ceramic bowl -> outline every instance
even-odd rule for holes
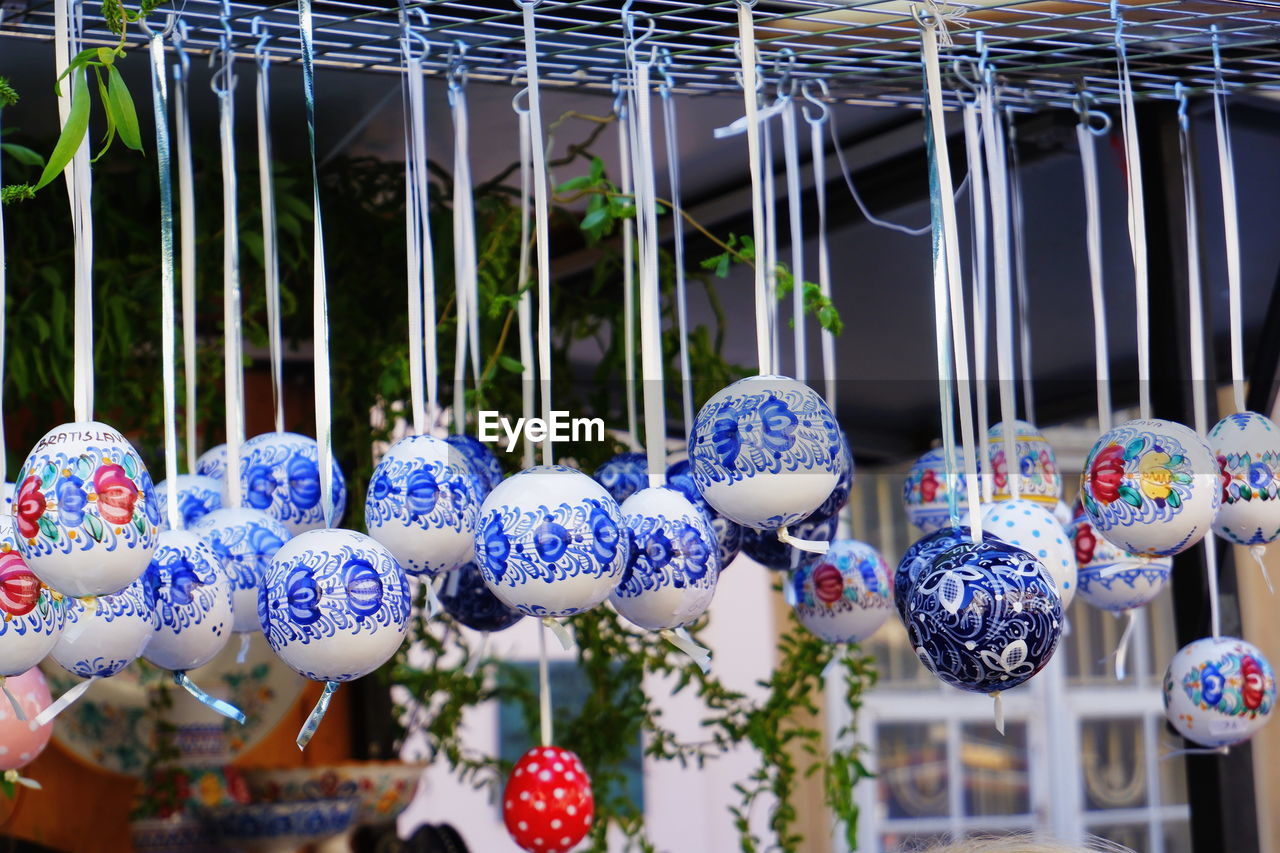
[[[130,821],[130,833],[135,853],[221,853],[224,849],[212,841],[204,823],[196,817],[184,815],[175,815],[167,818],[150,818]]]
[[[389,761],[385,762],[353,762],[340,764],[278,769],[244,769],[243,774],[253,800],[272,803],[355,798],[357,803],[354,823],[360,825],[376,825],[390,822],[409,805],[415,794],[426,765]]]
[[[258,853],[282,853],[296,850],[343,833],[352,825],[356,812],[357,802],[354,797],[293,802],[237,804],[204,811],[211,833],[223,843]]]

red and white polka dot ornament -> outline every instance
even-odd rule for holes
[[[588,834],[594,818],[594,801],[590,781],[580,760],[573,752],[559,747],[549,746],[532,748],[517,762],[507,782],[503,796],[503,817],[507,830],[518,846],[531,853],[564,853],[577,845]]]

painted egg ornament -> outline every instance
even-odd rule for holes
[[[1081,509],[1067,532],[1073,548],[1077,565],[1077,591],[1080,597],[1090,605],[1109,612],[1120,613],[1148,604],[1165,588],[1171,576],[1172,558],[1146,558],[1124,551],[1097,534],[1085,513]]]
[[[45,676],[37,667],[9,677],[6,681],[5,688],[17,701],[26,716],[25,720],[19,720],[8,701],[0,701],[0,762],[0,772],[6,772],[23,768],[41,754],[49,742],[53,728],[52,720],[41,727],[35,724],[36,717],[51,704],[52,698]]]
[[[227,456],[228,452],[226,444],[220,444],[208,450],[199,456],[196,461],[196,474],[209,477],[216,480],[225,482],[227,474],[228,465]]]
[[[365,675],[385,663],[399,648],[408,630],[410,607],[408,577],[387,548],[366,535],[347,530],[328,528],[299,533],[283,545],[272,559],[259,598],[258,615],[269,645],[286,664],[308,679],[329,682],[347,682]]]
[[[819,517],[825,517],[837,515],[848,503],[854,474],[854,461],[851,447],[844,432],[840,430],[840,439],[845,465],[844,472],[828,497],[812,515]]]
[[[518,846],[531,853],[565,853],[579,844],[589,831],[594,817],[594,801],[590,781],[580,760],[573,752],[557,747],[535,747],[527,752],[516,764],[508,778],[503,794],[503,819],[509,833]]]
[[[951,525],[951,508],[944,450],[940,447],[928,450],[913,463],[906,476],[903,489],[903,503],[908,518],[913,525],[927,534]],[[967,480],[964,472],[963,455],[958,452],[956,459],[956,481],[955,496],[957,513],[962,515],[967,507]]]
[[[212,512],[199,519],[191,528],[212,550],[217,557],[232,589],[233,632],[247,633],[261,630],[258,615],[258,594],[272,558],[283,544],[292,537],[284,525],[261,510],[224,508]]]
[[[1208,444],[1217,461],[1221,479],[1221,505],[1212,527],[1218,535],[1234,544],[1251,546],[1268,544],[1280,537],[1280,427],[1263,415],[1252,412],[1243,412],[1223,418],[1209,431]]]
[[[1268,720],[1276,702],[1276,683],[1273,668],[1257,647],[1240,639],[1228,637],[1198,639],[1176,652],[1165,674],[1163,685],[1163,699],[1167,719],[1184,738],[1205,747],[1216,748],[1240,744],[1254,736]]]
[[[777,530],[808,517],[828,499],[846,472],[845,448],[835,417],[821,396],[804,384],[784,376],[768,375],[744,378],[715,393],[699,411],[689,443],[689,457],[696,487],[707,503],[732,521],[757,529]]]
[[[273,432],[259,435],[247,440],[242,447],[240,470],[242,492],[246,506],[263,511],[280,521],[293,535],[325,527],[325,513],[322,507],[317,442],[310,437],[290,432]],[[335,458],[332,462],[334,523],[344,514],[346,501],[345,482],[342,472]]]
[[[684,459],[670,465],[666,473],[668,487],[677,489],[706,514],[715,533],[720,559],[720,568],[723,572],[737,557],[741,550],[744,533],[743,527],[721,515],[703,500],[697,489],[692,476],[688,460]]]
[[[444,611],[461,624],[473,630],[485,632],[497,632],[511,627],[523,618],[523,614],[500,601],[488,588],[479,569],[474,562],[468,562],[445,577],[438,596]]]
[[[868,544],[852,539],[834,541],[827,553],[802,564],[789,578],[793,606],[800,623],[817,636],[831,643],[861,642],[869,637],[886,621],[893,609],[888,566],[878,552]]]
[[[639,491],[649,487],[648,460],[646,453],[632,452],[624,452],[616,455],[600,465],[593,474],[593,478],[604,487],[619,505]]]
[[[209,476],[193,474],[180,474],[174,480],[177,491],[177,501],[183,529],[188,528],[210,512],[222,508],[224,482]],[[165,480],[155,487],[157,501],[162,517],[160,527],[161,531],[167,530],[174,526],[167,517],[169,480]]]
[[[1220,504],[1222,489],[1216,461],[1206,442],[1184,425],[1157,419],[1127,421],[1099,437],[1086,460],[1080,493],[1083,506],[1095,530],[1117,547],[1137,555],[1151,557],[1172,556],[1189,548],[1209,532]]]
[[[991,693],[1006,690],[1025,682],[1049,662],[1062,635],[1063,605],[1043,564],[1031,554],[1003,542],[963,543],[941,554],[919,578],[909,595],[907,629],[910,643],[926,667],[944,683],[970,692]]]
[[[67,599],[66,624],[51,652],[53,659],[66,670],[82,678],[107,677],[114,675],[140,656],[157,629],[159,623],[149,589],[140,578],[119,592],[88,599]]]
[[[1054,452],[1043,434],[1034,426],[1026,421],[1014,420],[1015,452],[1017,456],[1017,470],[1011,470],[1005,458],[1003,423],[998,423],[988,430],[987,438],[989,461],[992,467],[993,499],[999,501],[1010,499],[1012,495],[1010,475],[1017,475],[1020,498],[1041,504],[1052,510],[1062,495],[1063,483]]]
[[[142,654],[150,663],[167,670],[184,671],[202,666],[214,658],[228,642],[233,628],[232,584],[213,549],[193,531],[167,531],[162,533],[151,562],[142,579],[156,608],[157,628]]]
[[[491,448],[473,436],[462,434],[452,434],[444,440],[456,450],[471,469],[479,482],[481,499],[505,479],[505,473],[501,463]]]
[[[742,550],[751,558],[767,568],[777,571],[790,570],[812,557],[812,553],[805,552],[779,540],[775,531],[760,531],[748,528],[744,530]],[[838,515],[822,517],[815,514],[789,528],[791,535],[803,540],[829,542],[835,539],[839,523]]]
[[[985,504],[983,508],[983,527],[1001,540],[1030,553],[1041,561],[1053,579],[1061,597],[1064,609],[1069,606],[1075,595],[1077,584],[1077,567],[1073,546],[1066,532],[1054,515],[1044,504],[1024,499],[1014,500],[1010,499]]]
[[[12,511],[18,534],[18,548],[30,568],[45,584],[70,597],[116,593],[138,578],[149,563],[161,519],[152,481],[137,451],[117,430],[98,422],[67,423],[48,432],[35,446],[20,469]]]
[[[506,479],[487,496],[480,509],[475,538],[475,559],[489,588],[501,601],[525,614],[537,617],[564,617],[588,610],[603,602],[618,584],[628,556],[628,544],[617,503],[601,485],[580,471],[555,465],[529,468]]]
[[[972,532],[968,526],[947,526],[926,535],[909,547],[901,559],[893,575],[892,586],[895,606],[903,623],[907,623],[907,607],[910,594],[919,578],[930,569],[935,560],[954,547],[972,541]],[[983,539],[987,542],[999,542],[998,537],[993,536],[988,528],[983,530]]]
[[[400,439],[379,462],[372,475],[365,500],[365,520],[370,536],[388,548],[404,570],[411,574],[435,574],[454,570],[471,559],[473,550],[476,518],[480,503],[480,483],[472,465],[448,441],[428,435],[414,435]]]
[[[0,677],[16,676],[29,670],[48,655],[59,638],[65,624],[66,601],[42,583],[29,568],[17,550],[13,519],[0,516]]]
[[[700,617],[712,602],[719,574],[719,555],[714,533],[704,513],[678,490],[665,487],[640,489],[621,505],[622,523],[630,542],[629,555],[621,579],[610,596],[610,602],[622,617],[645,630],[656,631],[681,627]]]

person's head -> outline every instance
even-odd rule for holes
[[[1040,836],[1029,834],[1000,836],[981,836],[927,848],[918,853],[1134,853],[1130,848],[1102,839],[1092,839],[1081,845],[1067,844]]]

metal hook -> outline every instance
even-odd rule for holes
[[[186,38],[189,32],[189,27],[185,19],[179,18],[176,23],[175,30],[172,40],[174,51],[179,63],[175,68],[175,72],[184,79],[188,77],[190,69],[190,57],[185,48]]]
[[[257,40],[254,47],[254,58],[260,69],[265,70],[270,61],[269,55],[266,51],[266,45],[271,37],[271,33],[265,26],[265,22],[261,16],[254,16],[251,20],[251,36],[256,36]]]
[[[523,106],[520,105],[520,100],[524,97],[527,101],[528,90],[527,86],[516,92],[512,99],[512,107],[515,112],[519,114],[527,114],[529,110],[527,103]]]
[[[224,33],[220,36],[220,47],[225,51],[230,51],[234,37],[234,33],[231,23],[231,9],[230,0],[220,0],[220,13],[219,18]]]
[[[1174,91],[1174,97],[1178,100],[1177,115],[1177,119],[1180,127],[1185,133],[1189,128],[1188,101],[1188,96],[1186,88],[1180,80],[1175,82]]]
[[[627,93],[626,88],[623,82],[623,75],[617,74],[613,76],[611,83],[611,90],[614,96],[612,108],[614,114],[620,118],[626,117]]]
[[[1090,105],[1097,100],[1095,95],[1086,88],[1081,87],[1076,96],[1073,107],[1080,118],[1080,123],[1091,134],[1098,137],[1106,136],[1110,133],[1112,125],[1111,116],[1103,110],[1094,108]]]
[[[466,42],[456,38],[451,45],[448,53],[446,78],[451,100],[453,93],[466,87],[468,76],[468,70],[465,59],[467,48]]]
[[[402,55],[405,60],[423,60],[429,55],[431,48],[431,42],[410,23],[410,13],[416,13],[419,18],[423,29],[429,28],[429,17],[423,8],[419,7],[410,8],[404,0],[398,0],[399,10],[398,16],[401,33],[400,39]],[[414,40],[420,45],[420,50],[416,54],[411,45]]]
[[[825,99],[829,97],[829,89],[825,78],[811,78],[800,82],[800,95],[809,103],[801,105],[802,113],[806,121],[812,124],[821,124],[828,120],[830,113],[830,107]],[[815,96],[810,89],[811,84],[822,92],[820,96]],[[817,108],[818,112],[817,116],[810,114],[811,105]]]
[[[794,50],[789,47],[784,47],[774,56],[773,71],[777,76],[775,82],[775,90],[779,98],[788,98],[796,94],[798,82],[793,74],[796,63],[796,55]]]
[[[664,46],[657,49],[657,57],[656,66],[658,71],[662,78],[662,87],[669,92],[673,85],[673,79],[674,75],[672,71],[674,61],[669,48]]]
[[[630,61],[635,61],[639,47],[653,36],[656,30],[656,22],[652,16],[645,14],[626,12],[623,18],[625,35],[627,40],[627,54]],[[635,22],[636,18],[643,19],[647,24],[647,28],[639,35],[635,35]],[[650,62],[653,60],[652,52]]]
[[[982,86],[982,59],[958,58],[952,61],[952,70],[955,77],[966,87],[974,93],[978,93]]]
[[[158,34],[162,39],[167,38],[174,32],[178,18],[178,13],[174,11],[168,11],[164,13],[166,17],[164,26]],[[140,17],[139,22],[140,26],[146,36],[149,38],[155,37],[156,33],[144,17]]]

